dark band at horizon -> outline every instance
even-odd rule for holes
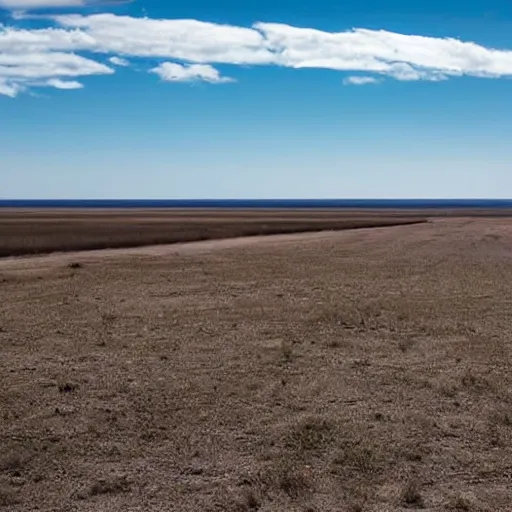
[[[189,208],[214,209],[503,209],[512,208],[512,199],[170,199],[148,200],[142,199],[92,199],[80,200],[76,199],[40,200],[0,200],[0,208],[77,208],[81,209],[96,208],[112,209],[117,208],[148,208],[185,209]]]

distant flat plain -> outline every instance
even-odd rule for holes
[[[247,236],[377,227],[423,222],[426,218],[462,216],[482,217],[501,217],[512,216],[512,210],[393,210],[389,209],[377,210],[327,209],[323,210],[285,209],[274,210],[258,209],[246,210],[240,209],[86,209],[19,209],[0,208],[0,257],[67,251],[133,247],[203,240],[209,240]]]
[[[188,210],[157,209],[153,210],[126,209],[122,210],[78,209],[60,210],[0,209],[0,256],[13,256],[61,251],[131,247],[243,236],[373,227],[422,222],[421,213],[392,211],[388,212],[313,210]]]
[[[468,212],[384,212],[314,212],[323,229],[335,229],[334,222],[429,219],[421,224],[224,240],[0,259],[0,509],[12,511],[279,511],[384,511],[429,510],[510,511],[512,500],[512,308],[512,219]],[[46,221],[62,245],[64,233],[103,233],[122,225],[124,235],[136,224],[141,234],[149,223],[169,226],[169,218],[161,212],[119,212],[116,222],[109,212],[28,212],[0,213],[2,247],[18,229],[38,238]],[[310,212],[208,212],[211,222],[240,228],[246,221],[266,225],[285,220],[311,225]],[[170,225],[206,225],[205,211],[175,215]]]

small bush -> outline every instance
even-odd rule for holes
[[[19,503],[20,501],[15,491],[9,487],[5,486],[0,486],[0,507],[10,507],[15,505]]]
[[[127,492],[130,490],[130,485],[126,477],[122,476],[123,477],[112,477],[104,479],[100,479],[91,486],[90,491],[91,496],[107,494],[115,494]]]
[[[401,499],[402,503],[407,506],[411,507],[420,508],[424,508],[424,501],[420,491],[421,491],[420,485],[418,481],[414,479],[410,479],[405,485],[402,492]]]
[[[498,410],[491,414],[490,421],[491,424],[499,424],[508,427],[512,427],[512,413],[507,410]]]
[[[20,455],[16,453],[10,453],[0,458],[0,472],[12,472],[21,469],[22,465],[22,459]]]
[[[70,393],[75,392],[78,388],[79,387],[77,384],[69,382],[61,382],[63,383],[59,383],[58,388],[59,392],[62,393]]]
[[[461,494],[452,497],[447,507],[450,510],[464,512],[469,512],[480,509],[475,502],[473,498],[467,495]]]
[[[261,506],[261,501],[259,497],[253,489],[249,489],[244,493],[243,500],[241,504],[243,510],[251,511],[254,510],[259,510]]]
[[[493,386],[491,382],[484,376],[475,374],[471,369],[467,369],[463,376],[462,375],[461,382],[463,387],[472,389],[478,392],[480,392],[492,390]]]
[[[414,338],[410,337],[405,337],[400,339],[398,343],[398,347],[400,351],[404,353],[408,351],[414,346],[415,342]]]
[[[21,472],[31,457],[29,452],[22,448],[13,449],[0,456],[0,473],[3,472],[14,474]]]
[[[335,465],[340,468],[344,468],[357,473],[368,475],[374,474],[378,469],[378,457],[374,448],[370,445],[364,446],[360,444],[356,444],[341,449],[333,461]]]
[[[278,488],[291,498],[295,499],[307,493],[311,487],[311,483],[304,472],[291,467],[283,467],[277,476]]]
[[[321,449],[332,440],[334,435],[333,430],[333,425],[324,418],[313,416],[303,419],[291,429],[287,436],[286,445],[292,448],[299,452],[312,451]]]
[[[280,348],[281,355],[284,362],[290,362],[292,358],[293,354],[293,348],[292,344],[288,341],[283,340],[281,343]]]

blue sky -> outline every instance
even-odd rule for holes
[[[380,198],[512,197],[512,1],[434,1],[418,3],[395,0],[358,2],[319,0],[315,2],[200,0],[177,1],[139,0],[127,3],[84,0],[0,0],[0,198]]]

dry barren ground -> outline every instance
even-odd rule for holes
[[[383,511],[420,510],[512,511],[512,374],[511,369],[512,221],[504,219],[437,219],[428,224],[239,241],[218,242],[0,261],[0,509],[12,511],[199,511]]]

